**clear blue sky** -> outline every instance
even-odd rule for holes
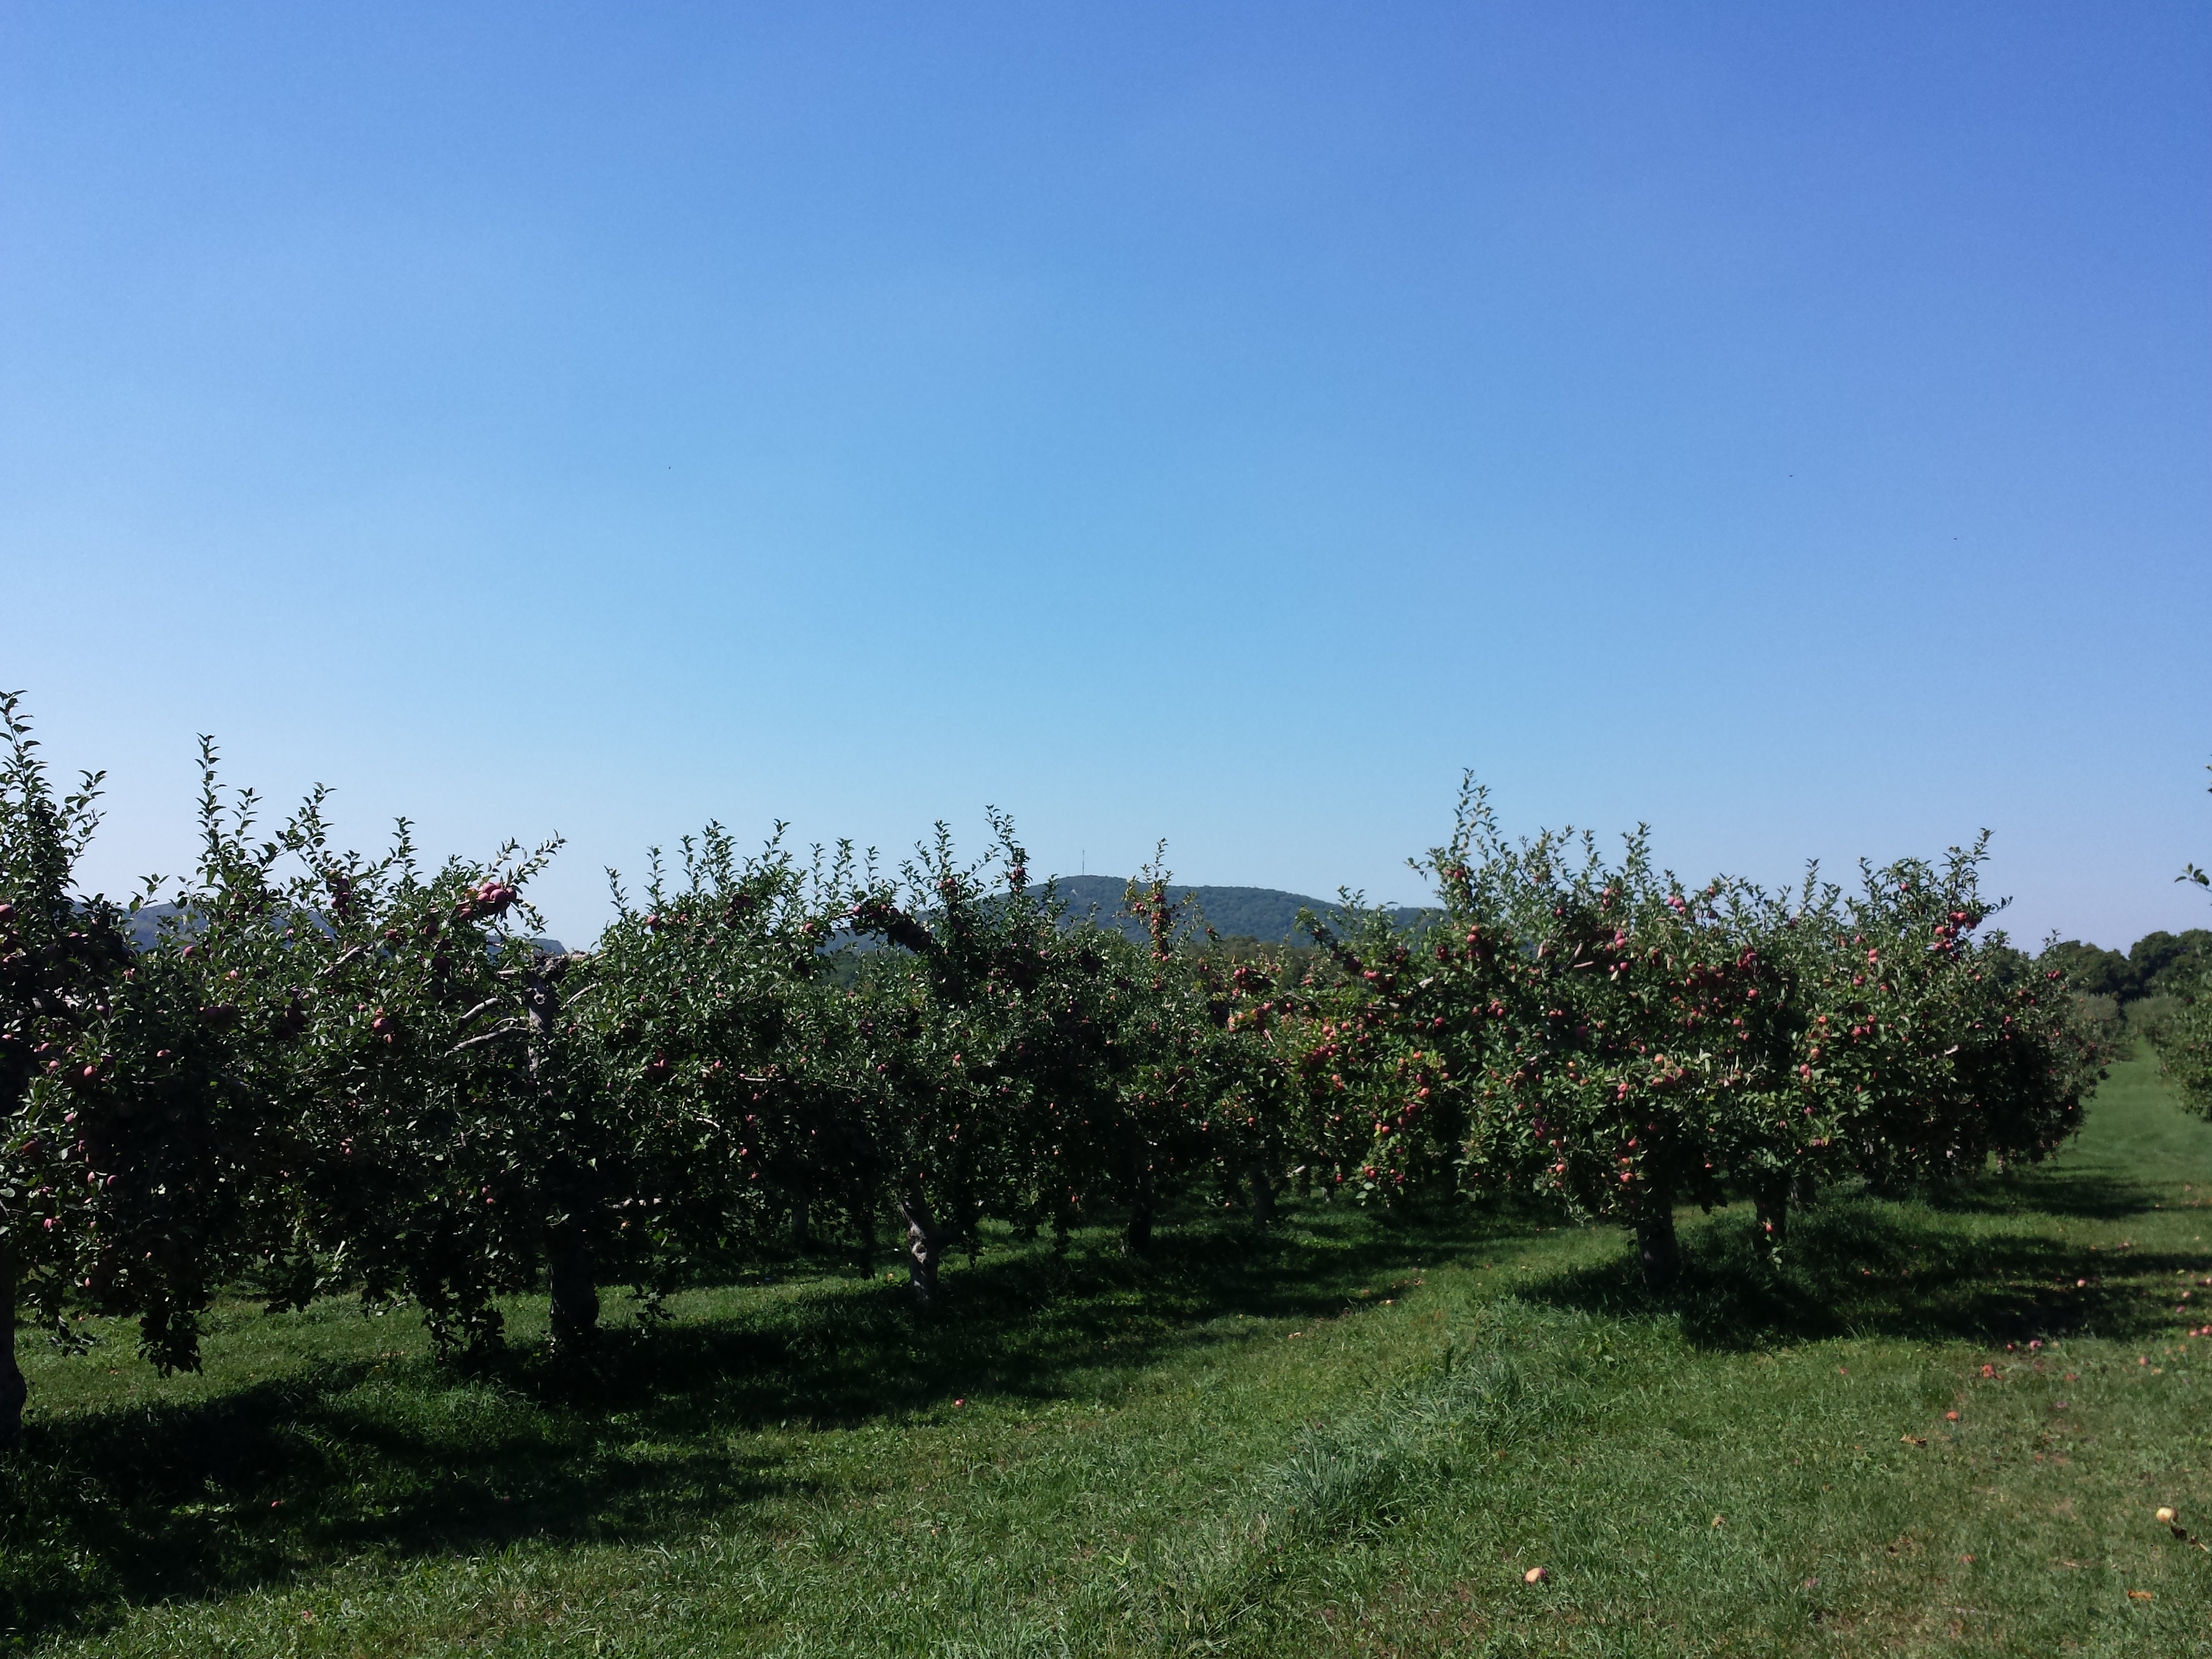
[[[2126,940],[2212,915],[2172,875],[2212,837],[2212,9],[2203,4],[1801,5],[69,5],[0,6],[0,683],[27,689],[57,763],[110,769],[112,811],[93,872],[108,887],[187,856],[193,734],[219,733],[234,775],[283,800],[321,779],[363,846],[405,811],[438,850],[562,831],[570,846],[544,890],[556,930],[584,939],[605,912],[601,871],[707,819],[903,848],[942,815],[976,842],[986,802],[1015,811],[1043,869],[1126,872],[1163,836],[1182,878],[1415,897],[1401,861],[1441,836],[1462,766],[1490,781],[1507,824],[1652,823],[1669,863],[1786,878],[1803,860],[1931,851],[1991,826],[2017,932]]]

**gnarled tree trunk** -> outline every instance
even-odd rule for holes
[[[1638,1216],[1636,1225],[1638,1261],[1643,1282],[1647,1291],[1658,1293],[1672,1287],[1680,1274],[1680,1260],[1671,1194],[1653,1194]]]
[[[918,1306],[926,1310],[935,1308],[939,1299],[939,1269],[944,1240],[929,1204],[918,1182],[908,1182],[901,1194],[901,1210],[907,1224],[909,1279]]]
[[[1264,1159],[1255,1159],[1250,1167],[1249,1175],[1252,1194],[1252,1212],[1255,1223],[1265,1226],[1274,1222],[1276,1209],[1276,1194],[1273,1179]]]

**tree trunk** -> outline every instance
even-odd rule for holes
[[[1124,1255],[1141,1257],[1148,1255],[1152,1248],[1156,1213],[1156,1194],[1152,1172],[1148,1168],[1139,1178],[1123,1238]]]
[[[879,1255],[878,1231],[878,1196],[872,1191],[854,1205],[854,1212],[856,1226],[860,1272],[863,1277],[872,1278],[873,1266]]]
[[[1275,1218],[1276,1200],[1274,1183],[1265,1161],[1255,1159],[1249,1170],[1252,1194],[1253,1218],[1255,1223],[1262,1226],[1272,1224]]]
[[[550,1343],[555,1354],[569,1357],[588,1350],[597,1339],[599,1302],[588,1242],[573,1219],[549,1227],[546,1236]],[[537,956],[521,986],[529,1029],[526,1055],[531,1077],[541,1080],[541,1106],[548,1121],[553,1121],[557,1105],[553,1091],[545,1082],[546,1050],[562,1011],[559,984],[578,957],[566,954]],[[574,1171],[565,1155],[556,1162],[555,1190],[574,1185]]]
[[[811,1243],[810,1223],[811,1203],[808,1194],[801,1193],[795,1195],[793,1201],[791,1235],[793,1246],[802,1250],[811,1248]]]
[[[1654,1194],[1637,1223],[1638,1255],[1643,1281],[1647,1291],[1662,1292],[1673,1286],[1679,1274],[1680,1261],[1670,1194]]]
[[[1140,1257],[1148,1255],[1152,1249],[1155,1218],[1154,1210],[1150,1198],[1141,1200],[1133,1207],[1126,1227],[1122,1243],[1124,1255]]]
[[[20,1443],[21,1417],[27,1396],[27,1385],[15,1358],[15,1336],[17,1295],[15,1265],[11,1252],[0,1248],[0,1339],[4,1339],[4,1347],[0,1347],[0,1450],[14,1450]]]
[[[573,1355],[588,1350],[595,1341],[600,1305],[588,1245],[570,1226],[562,1226],[549,1233],[548,1249],[551,1345],[556,1354]]]
[[[901,1197],[901,1209],[907,1224],[909,1279],[918,1306],[926,1311],[934,1308],[939,1300],[939,1268],[943,1241],[932,1211],[918,1182],[908,1182]]]

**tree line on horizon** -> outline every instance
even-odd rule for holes
[[[889,1228],[922,1310],[940,1301],[939,1264],[995,1224],[1031,1238],[1107,1221],[1141,1255],[1163,1217],[1202,1206],[1264,1227],[1285,1194],[1379,1206],[1504,1196],[1626,1229],[1654,1291],[1677,1273],[1676,1207],[1747,1201],[1778,1251],[1792,1212],[1842,1181],[1901,1188],[2044,1157],[2074,1131],[2106,1052],[2061,970],[2009,945],[1978,888],[1984,843],[1774,893],[1725,876],[1691,885],[1654,865],[1641,830],[1609,854],[1587,833],[1508,839],[1471,787],[1444,842],[1419,864],[1436,890],[1434,909],[1307,915],[1303,945],[1223,944],[1155,864],[1124,885],[1120,918],[1073,915],[998,813],[984,854],[963,860],[944,830],[894,870],[843,845],[800,854],[776,835],[751,854],[714,824],[613,890],[614,917],[588,950],[548,949],[527,892],[557,844],[428,862],[404,821],[381,854],[341,850],[319,791],[270,825],[252,793],[224,790],[204,741],[200,853],[189,877],[121,902],[78,890],[74,871],[98,823],[99,777],[58,788],[13,695],[0,708],[0,1328],[29,1311],[65,1347],[85,1315],[136,1317],[143,1352],[163,1370],[197,1366],[200,1316],[218,1291],[247,1291],[276,1310],[336,1293],[419,1307],[441,1355],[479,1354],[501,1342],[501,1297],[544,1293],[556,1364],[589,1354],[606,1285],[631,1285],[649,1320],[667,1291],[808,1240],[878,1265]],[[26,1393],[11,1340],[0,1360],[0,1437],[13,1443]]]
[[[2177,933],[2158,929],[2145,935],[2124,951],[2071,939],[2048,943],[2040,955],[2045,962],[2065,973],[2069,983],[2086,995],[2110,997],[2121,1006],[2154,998],[2192,996],[2212,964],[2212,929],[2190,928]]]
[[[2079,1013],[2114,1054],[2126,1054],[2140,1038],[2156,1053],[2164,1073],[2191,1109],[2212,1119],[2212,929],[2190,928],[2176,933],[2160,929],[2148,933],[2124,952],[2071,939],[2047,943],[2039,959],[2063,974],[2080,1001]],[[2174,879],[2212,890],[2212,875],[2191,863]]]

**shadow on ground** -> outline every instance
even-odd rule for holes
[[[1457,1206],[1398,1221],[1309,1212],[1270,1234],[1222,1223],[1163,1229],[1148,1259],[1121,1258],[1102,1231],[1060,1257],[1048,1245],[996,1251],[948,1273],[945,1307],[918,1317],[902,1285],[820,1280],[723,1319],[611,1334],[588,1365],[555,1368],[539,1351],[513,1351],[471,1372],[436,1370],[426,1361],[331,1364],[202,1400],[91,1411],[27,1423],[24,1450],[0,1467],[0,1632],[34,1638],[97,1617],[113,1604],[232,1592],[344,1556],[494,1550],[523,1538],[634,1540],[696,1532],[703,1518],[749,1502],[808,1495],[779,1450],[735,1437],[764,1428],[816,1429],[927,1413],[963,1395],[1046,1403],[1112,1397],[1132,1375],[1180,1350],[1245,1339],[1213,1328],[1225,1314],[1300,1319],[1341,1310],[1353,1288],[1470,1250],[1514,1223]]]
[[[2109,1221],[2125,1219],[2149,1211],[2163,1188],[2154,1188],[2127,1175],[2061,1160],[2021,1171],[2004,1178],[1940,1189],[1928,1197],[1929,1206],[1942,1212],[1957,1214],[2008,1214],[2029,1210],[2053,1217]]]
[[[2125,1340],[2172,1334],[2177,1324],[2170,1279],[2178,1271],[2203,1272],[2204,1254],[2093,1247],[2027,1229],[1960,1225],[1962,1218],[2038,1212],[2118,1222],[2150,1209],[2142,1188],[2100,1176],[2036,1176],[1923,1201],[1891,1201],[1862,1193],[1841,1197],[1795,1217],[1781,1263],[1769,1261],[1747,1212],[1723,1212],[1684,1236],[1684,1270],[1673,1293],[1656,1300],[1643,1289],[1628,1254],[1522,1287],[1524,1298],[1610,1317],[1674,1316],[1691,1343],[1712,1351],[1742,1351],[1843,1335],[1999,1343],[2081,1335]]]

